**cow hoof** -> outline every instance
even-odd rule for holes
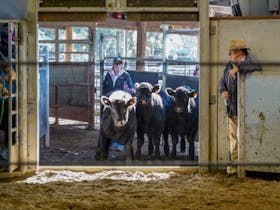
[[[155,158],[155,160],[160,160],[161,159],[160,155],[156,155]]]
[[[101,160],[101,153],[100,152],[96,152],[95,156],[95,160]]]
[[[188,160],[193,161],[194,159],[194,157],[190,156],[189,156]]]
[[[155,158],[156,160],[160,160],[160,152],[155,152]]]
[[[181,147],[181,153],[185,153],[185,147]]]
[[[140,160],[141,156],[142,155],[138,152],[136,152],[135,157],[136,160]]]
[[[170,156],[169,155],[169,149],[164,148],[164,152],[166,157]]]
[[[126,159],[125,163],[126,161],[126,165],[130,166],[131,164],[132,166],[132,159]]]
[[[186,147],[185,142],[181,142],[181,143],[180,147],[181,145],[180,149],[182,153],[184,153],[186,148],[184,147]]]
[[[173,152],[171,154],[171,159],[175,159],[176,158],[176,154],[177,153]]]

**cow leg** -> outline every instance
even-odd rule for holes
[[[168,134],[169,134],[167,130],[165,129],[163,133],[164,144],[164,148],[165,156],[168,157],[169,155],[169,147],[168,138]]]
[[[149,141],[148,144],[149,144],[148,147],[148,154],[150,158],[152,156],[154,151],[154,147],[153,140],[151,136],[148,136]]]
[[[134,131],[133,133],[129,138],[125,146],[126,152],[126,160],[128,163],[132,163],[131,162],[133,159],[133,149],[132,144],[134,137]]]
[[[137,148],[135,158],[138,160],[140,160],[141,156],[141,149],[144,143],[144,134],[143,132],[139,132],[138,130],[137,135]]]
[[[101,160],[107,160],[108,159],[109,147],[110,139],[106,138],[105,142],[104,140],[104,145],[101,150]]]
[[[98,160],[106,160],[108,158],[108,154],[109,140],[106,136],[100,133],[98,138],[97,151],[96,149],[95,159]]]
[[[160,159],[160,136],[160,135],[153,138],[155,147],[155,157],[156,159]]]
[[[186,152],[185,151],[186,145],[185,137],[183,136],[181,136],[180,144],[181,148],[180,148],[182,153]]]
[[[171,157],[172,159],[176,157],[176,146],[178,142],[178,135],[176,134],[172,134],[172,148]]]
[[[194,144],[194,140],[195,136],[194,135],[190,135],[188,138],[189,146],[189,160],[194,160],[195,153],[194,149],[195,151]]]
[[[101,154],[100,141],[101,141],[100,138],[100,133],[99,136],[96,150],[95,157],[96,160],[100,160],[101,158]]]
[[[126,160],[127,162],[131,162],[133,159],[133,148],[130,142],[129,144],[127,144],[125,145],[126,153]]]

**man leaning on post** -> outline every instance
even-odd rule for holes
[[[237,97],[237,84],[238,80],[237,73],[243,74],[255,71],[262,71],[262,66],[254,59],[253,59],[249,53],[250,48],[247,47],[245,40],[238,39],[234,39],[229,42],[228,53],[230,60],[226,65],[223,73],[221,78],[219,82],[219,92],[224,100],[226,110],[227,120],[227,136],[229,143],[230,164],[227,168],[227,175],[235,175],[237,172],[237,166],[233,164],[236,163],[238,159],[238,145],[237,132],[238,122]]]

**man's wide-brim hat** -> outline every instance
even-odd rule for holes
[[[234,50],[242,49],[246,49],[250,50],[251,49],[247,47],[246,44],[245,40],[237,39],[232,39],[234,40],[230,40],[228,48],[229,51]]]
[[[117,57],[113,60],[113,64],[123,64],[123,62],[121,58],[120,57]]]

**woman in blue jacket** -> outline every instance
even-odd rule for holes
[[[122,90],[131,94],[135,93],[134,84],[129,74],[129,73],[124,70],[123,69],[123,62],[121,58],[118,57],[114,59],[113,64],[113,68],[107,73],[103,82],[103,95],[110,95],[111,92],[118,90]]]

